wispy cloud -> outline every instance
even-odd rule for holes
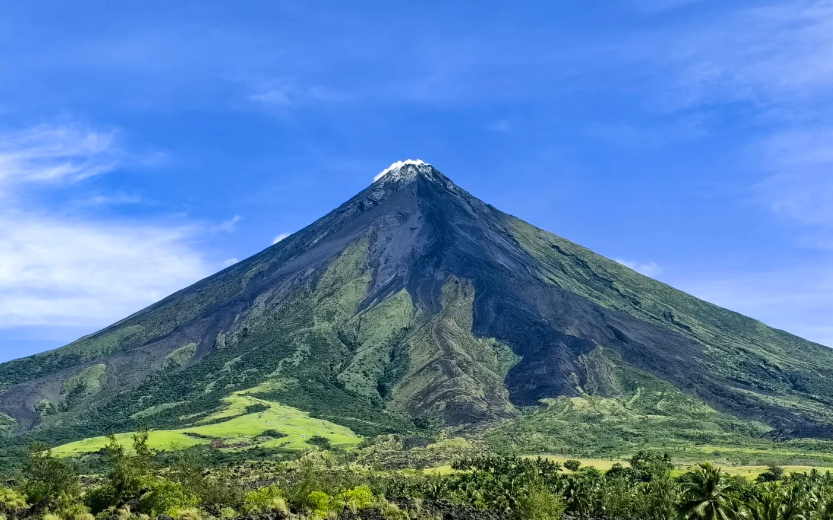
[[[4,193],[11,187],[22,184],[41,183],[72,182],[102,174],[113,170],[119,162],[121,152],[114,144],[115,132],[99,132],[77,125],[54,125],[44,124],[22,130],[0,131],[0,193]]]
[[[833,232],[833,127],[828,128],[805,128],[779,133],[765,140],[753,149],[755,153],[764,160],[761,166],[772,173],[755,187],[762,201],[778,214],[791,219],[803,226],[816,227]]]
[[[296,107],[304,105],[338,103],[353,101],[356,97],[351,94],[323,86],[301,86],[292,80],[284,79],[273,79],[260,84],[257,88],[257,92],[250,95],[250,100],[272,108],[285,108]]]
[[[643,11],[654,14],[697,2],[702,0],[631,0],[634,6]]]
[[[647,123],[637,124],[623,122],[615,123],[598,123],[590,125],[585,132],[589,135],[601,139],[619,147],[636,150],[650,150],[673,144],[693,140],[704,136],[709,132],[706,125],[708,118],[705,113],[697,113],[652,124]]]
[[[0,191],[4,197],[0,215],[0,327],[39,325],[45,327],[97,327],[123,317],[210,273],[214,268],[192,244],[201,231],[198,226],[142,223],[121,219],[103,221],[74,214],[65,207],[58,213],[51,204],[40,204],[22,195],[29,186],[41,186],[57,192],[78,181],[117,170],[122,164],[120,160],[128,155],[115,145],[114,132],[102,132],[74,124],[46,124],[20,130],[6,131],[0,137]],[[138,202],[136,198],[122,193],[100,194],[73,207],[77,209],[92,205]],[[233,229],[237,216],[219,227]]]
[[[655,262],[651,261],[647,262],[640,262],[622,259],[615,259],[615,261],[640,273],[650,277],[653,277],[659,274],[662,270],[660,266]]]
[[[833,230],[833,46],[833,0],[800,0],[726,12],[714,23],[695,22],[665,33],[657,39],[648,39],[643,50],[665,73],[659,76],[659,108],[670,116],[697,117],[718,105],[736,110],[739,104],[753,116],[744,118],[744,123],[756,127],[748,141],[744,167],[755,198],[779,216],[789,219],[800,227]],[[626,127],[618,128],[608,126],[596,130],[597,134],[624,141],[653,142],[652,137]],[[661,140],[663,135],[675,137],[682,134],[675,130],[653,137]],[[672,45],[673,41],[686,41],[684,46]]]
[[[280,242],[291,235],[291,233],[285,232],[279,234],[273,239],[272,243],[273,245],[278,243],[279,242]]]
[[[700,106],[741,102],[750,102],[772,114],[795,116],[795,110],[784,110],[783,105],[809,101],[820,96],[829,98],[833,82],[833,38],[833,4],[829,0],[786,2],[765,7],[743,10],[727,15],[717,23],[698,23],[682,28],[678,27],[656,39],[651,38],[639,43],[645,53],[655,58],[666,71],[659,77],[669,82],[659,98],[658,105],[667,110],[687,109]],[[683,40],[685,45],[675,45]]]
[[[803,263],[792,268],[770,269],[756,269],[752,266],[745,270],[720,273],[708,273],[692,278],[672,281],[674,285],[705,300],[755,318],[767,324],[820,343],[833,347],[833,326],[830,321],[830,303],[833,299],[833,271],[828,264],[809,264]]]
[[[511,132],[513,129],[513,125],[507,120],[500,120],[495,122],[488,125],[487,127],[488,129],[496,132],[507,133]]]
[[[261,93],[249,95],[250,100],[274,106],[291,106],[293,102],[287,87],[282,86],[280,87],[273,87]]]
[[[146,202],[144,198],[139,195],[116,192],[118,193],[106,194],[100,194],[78,201],[78,206],[114,206],[136,204],[141,204]]]
[[[234,231],[238,223],[243,220],[243,217],[239,215],[234,215],[232,218],[222,222],[212,227],[211,230],[214,232],[224,232],[229,233]]]
[[[195,231],[186,227],[176,228],[127,223],[105,224],[81,220],[71,221],[37,213],[13,212],[0,216],[0,310],[0,327],[37,324],[48,325],[99,326],[123,317],[210,273],[210,266],[190,244]]]

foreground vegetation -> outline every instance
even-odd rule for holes
[[[130,450],[113,434],[93,462],[59,457],[41,445],[34,445],[24,468],[0,490],[0,520],[141,520],[171,517],[178,520],[286,519],[480,519],[550,519],[573,516],[650,520],[682,519],[833,520],[833,475],[815,470],[786,474],[782,468],[773,465],[754,479],[734,476],[707,462],[680,470],[666,453],[643,451],[632,456],[627,462],[610,464],[605,471],[584,465],[579,461],[487,455],[466,440],[449,438],[430,445],[405,446],[402,438],[388,437],[349,451],[336,448],[320,435],[306,441],[309,451],[288,461],[269,457],[259,461],[213,464],[194,449],[161,456],[149,448],[149,432],[145,428],[134,434]],[[425,471],[418,466],[431,466],[454,453],[459,455],[445,471]]]

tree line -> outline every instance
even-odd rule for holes
[[[33,445],[28,461],[18,477],[0,489],[0,520],[149,520],[153,518],[192,520],[355,518],[405,520],[446,518],[546,520],[569,516],[648,520],[833,520],[833,475],[816,471],[787,475],[775,465],[754,480],[731,476],[713,464],[702,463],[680,474],[667,454],[640,451],[625,464],[617,464],[605,472],[570,461],[560,464],[547,459],[486,455],[458,459],[447,474],[432,474],[417,470],[385,470],[359,466],[344,454],[316,449],[295,460],[207,469],[200,460],[187,452],[177,455],[172,463],[163,465],[148,445],[148,431],[144,429],[134,435],[132,449],[125,449],[112,435],[101,455],[102,464],[100,474],[80,476],[70,460],[56,457],[44,445]]]

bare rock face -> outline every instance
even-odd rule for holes
[[[599,347],[616,353],[622,363],[667,382],[719,411],[767,423],[781,435],[833,437],[833,351],[707,303],[638,274],[573,243],[529,225],[473,197],[432,166],[421,161],[403,161],[383,171],[369,187],[321,219],[275,245],[90,336],[60,349],[0,365],[0,411],[16,423],[16,437],[36,429],[52,439],[68,440],[132,425],[138,414],[159,427],[181,425],[200,417],[233,391],[269,387],[270,397],[367,433],[395,431],[426,421],[476,428],[516,417],[518,407],[536,405],[543,399],[594,391],[599,395],[616,395],[621,385],[610,383],[602,365],[586,362]]]

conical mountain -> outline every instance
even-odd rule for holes
[[[0,428],[11,443],[36,435],[57,443],[105,433],[107,429],[130,430],[140,419],[157,428],[181,428],[211,420],[232,395],[249,395],[296,409],[363,434],[412,430],[439,424],[477,429],[514,420],[524,408],[562,396],[631,397],[656,381],[660,395],[683,395],[686,403],[768,426],[778,436],[833,437],[833,351],[692,297],[502,212],[467,193],[432,166],[417,160],[394,164],[369,187],[315,223],[258,254],[197,283],[101,331],[57,350],[0,364]]]

